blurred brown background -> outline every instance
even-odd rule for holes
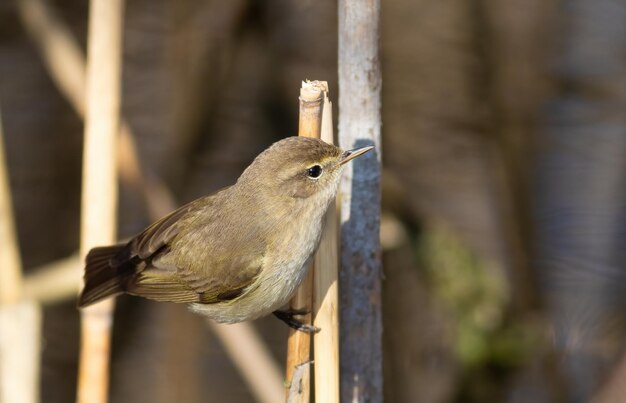
[[[383,76],[383,160],[384,336],[385,402],[585,402],[626,381],[616,369],[623,358],[626,300],[626,8],[623,0],[394,0],[381,3],[381,57]],[[122,113],[135,134],[141,161],[149,175],[163,179],[181,204],[233,182],[254,156],[275,140],[297,133],[297,91],[303,78],[329,80],[331,96],[337,98],[337,3],[317,1],[127,0],[125,13]],[[25,25],[18,0],[0,1],[0,103],[21,253],[26,272],[32,274],[41,265],[73,254],[78,246],[83,121],[53,81]],[[130,297],[117,299],[111,386],[112,402],[252,402],[253,398],[216,339],[201,320],[178,305],[153,303]],[[42,402],[74,402],[78,347],[78,315],[73,299],[45,306],[41,390]],[[121,185],[119,236],[131,236],[150,222],[137,189]],[[87,1],[49,0],[48,5],[85,49]],[[271,317],[255,323],[281,366],[284,361],[287,328]]]

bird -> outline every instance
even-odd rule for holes
[[[125,243],[93,248],[87,253],[84,271],[84,286],[77,301],[80,309],[110,297],[127,294],[157,301],[188,304],[191,310],[221,323],[234,323],[255,319],[272,313],[292,328],[307,332],[315,332],[320,330],[304,323],[294,317],[308,312],[293,310],[281,310],[293,295],[304,277],[320,241],[325,213],[336,195],[344,166],[347,162],[373,149],[369,146],[346,151],[318,139],[302,137],[287,137],[273,144],[255,158],[233,185],[184,205],[151,225]]]

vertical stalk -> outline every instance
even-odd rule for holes
[[[341,400],[347,402],[365,402],[378,403],[383,401],[381,285],[382,268],[379,238],[380,217],[381,139],[381,75],[379,61],[379,22],[380,0],[339,0],[339,39],[338,43],[339,93],[339,145],[344,149],[374,145],[375,152],[366,154],[346,167],[340,188],[341,210],[341,268],[340,272],[341,296]]]
[[[339,403],[339,313],[338,290],[338,271],[339,267],[338,254],[338,220],[336,203],[333,201],[325,216],[325,223],[319,247],[315,257],[313,312],[314,326],[323,330],[314,335],[314,367],[315,381],[314,388],[316,401],[326,403]],[[326,93],[324,97],[324,103],[322,116],[321,139],[330,144],[334,143],[333,134],[332,105]]]
[[[292,403],[308,403],[310,399],[310,357],[311,335],[304,332],[289,329],[286,377],[288,386],[287,393],[287,402]],[[323,104],[323,91],[327,90],[326,82],[303,82],[300,93],[299,136],[320,138]],[[312,308],[313,280],[313,273],[316,267],[311,267],[290,303],[289,308],[295,310],[304,310],[311,312]],[[303,323],[311,324],[311,314],[300,316]]]
[[[122,29],[123,0],[90,0],[87,58],[87,85],[85,131],[83,161],[83,177],[80,256],[85,256],[92,247],[114,243],[116,238],[117,194],[117,174],[116,170],[119,124]],[[102,403],[107,402],[109,373],[110,337],[112,322],[113,300],[108,300],[82,310],[80,355],[77,403]]]

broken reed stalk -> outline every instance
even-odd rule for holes
[[[60,92],[70,103],[78,115],[84,117],[85,113],[85,70],[85,61],[77,41],[45,0],[19,0],[17,3],[20,16],[26,30],[36,46],[47,70]],[[122,120],[120,129],[118,169],[121,180],[131,185],[140,192],[152,220],[157,220],[176,208],[176,204],[170,190],[157,178],[148,178],[144,175],[136,150],[133,134],[128,124]],[[78,254],[40,267],[25,279],[24,292],[27,297],[43,303],[50,303],[74,297],[81,286],[76,282],[76,272],[81,270],[82,262]],[[277,368],[261,338],[254,332],[250,324],[244,322],[238,326],[224,327],[215,332],[225,346],[230,339],[240,339],[250,343],[247,349],[249,356],[244,359],[227,348],[230,358],[249,383],[258,382],[248,379],[247,375],[262,373],[270,364]],[[278,371],[266,372],[266,380],[278,388],[282,388],[282,376],[276,375]],[[250,386],[258,401],[270,401],[275,394],[260,395],[267,390]],[[248,372],[245,368],[257,362],[257,370]]]
[[[344,171],[339,193],[341,204],[341,259],[340,282],[342,287],[341,296],[341,351],[341,401],[379,403],[383,401],[381,284],[382,270],[380,241],[381,131],[381,75],[378,51],[380,0],[363,1],[339,0],[338,76],[339,80],[339,145],[344,149],[374,145],[375,149],[347,166]]]
[[[84,257],[92,247],[116,243],[117,199],[117,174],[116,170],[119,127],[123,14],[123,0],[91,0],[89,12],[86,111],[83,162],[82,208],[81,225],[80,255]],[[77,403],[105,403],[108,399],[109,366],[112,320],[114,301],[110,299],[81,310],[81,338],[77,398]]]
[[[308,403],[310,399],[310,365],[305,363],[310,362],[311,335],[307,333],[289,328],[286,371],[286,378],[288,387],[286,391],[286,400],[290,403]],[[323,82],[307,82],[302,83],[299,100],[299,128],[298,135],[304,137],[320,138],[324,90],[327,91],[327,84]],[[302,283],[289,303],[289,310],[304,310],[308,312],[312,312],[313,277],[314,267],[310,267]],[[297,317],[305,324],[311,324],[311,313]],[[298,367],[298,379],[293,378]]]
[[[4,138],[1,117],[0,120],[0,402],[12,402],[35,403],[39,401],[39,377],[41,318],[39,307],[35,302],[22,300],[22,268],[14,219],[8,175],[8,166],[5,159]]]
[[[315,257],[313,309],[313,322],[315,326],[323,330],[314,335],[314,381],[315,398],[317,402],[330,403],[339,403],[339,313],[338,290],[338,270],[339,266],[338,257],[338,227],[337,206],[333,199],[325,217],[325,223],[319,247]],[[321,139],[330,144],[334,144],[332,111],[332,104],[325,92],[322,118]]]

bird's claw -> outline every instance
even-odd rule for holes
[[[307,310],[295,310],[291,309],[286,311],[274,311],[273,314],[292,328],[296,330],[311,334],[319,332],[321,329],[312,325],[306,324],[294,318],[296,316],[305,315],[311,312]]]

